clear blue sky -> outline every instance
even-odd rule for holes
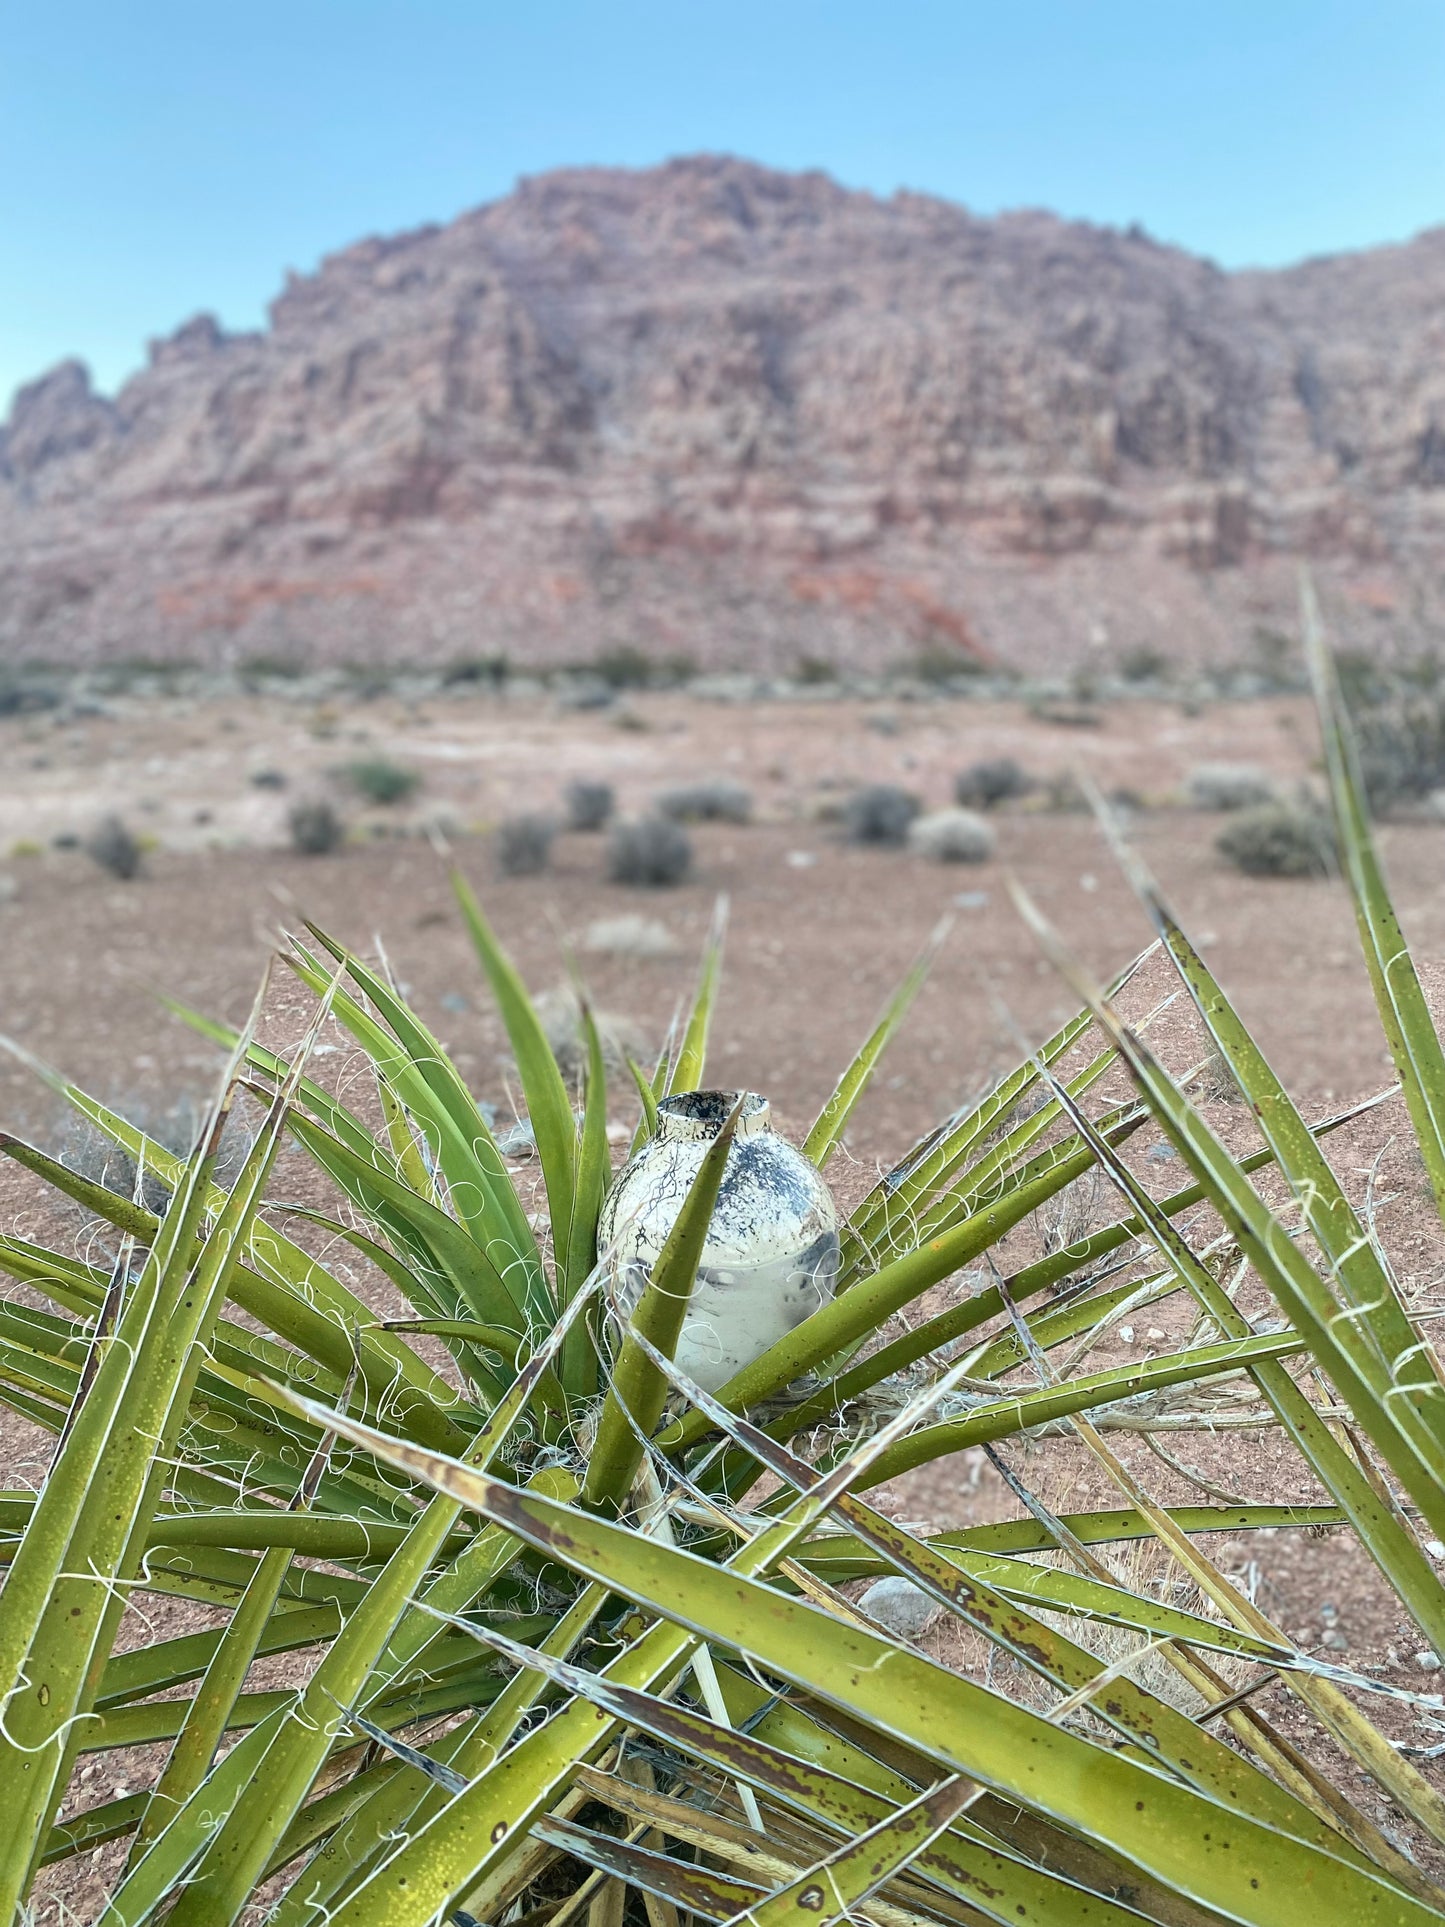
[[[362,235],[441,219],[507,191],[517,176],[571,163],[648,164],[681,152],[727,150],[785,168],[825,167],[845,183],[888,193],[901,184],[955,198],[983,213],[1029,204],[1120,226],[1131,221],[1229,265],[1265,263],[1396,239],[1445,220],[1445,4],[1440,0],[1148,0],[511,0],[124,0],[4,0],[0,16],[0,410],[13,387],[65,355],[80,354],[109,389],[141,363],[146,339],[207,308],[232,327],[257,326],[283,275]]]

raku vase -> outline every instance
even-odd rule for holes
[[[599,1253],[613,1266],[619,1303],[625,1311],[635,1305],[708,1150],[741,1096],[743,1104],[675,1356],[680,1368],[706,1390],[714,1391],[834,1295],[839,1259],[838,1214],[828,1186],[806,1157],[772,1129],[769,1103],[761,1095],[699,1090],[661,1100],[656,1132],[620,1172],[602,1208],[598,1238]]]

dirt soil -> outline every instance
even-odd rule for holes
[[[657,693],[601,713],[471,698],[407,709],[387,698],[317,715],[263,700],[212,707],[151,702],[84,719],[0,721],[0,944],[0,1030],[153,1128],[207,1095],[219,1053],[161,1008],[157,988],[234,1024],[246,1017],[277,932],[307,916],[351,946],[377,946],[481,1097],[510,1112],[509,1057],[428,830],[445,836],[534,991],[562,984],[573,949],[597,1002],[656,1048],[694,980],[697,954],[721,892],[731,904],[726,969],[713,1036],[715,1078],[770,1094],[783,1129],[800,1136],[903,971],[942,916],[952,925],[930,979],[829,1172],[846,1203],[927,1126],[983,1088],[1076,1007],[1019,922],[1006,886],[1016,875],[1099,976],[1111,975],[1148,941],[1149,931],[1089,815],[1031,800],[995,815],[999,854],[981,866],[940,866],[900,850],[848,847],[830,817],[851,784],[894,781],[943,806],[955,771],[981,756],[1014,755],[1045,784],[1082,768],[1106,790],[1131,792],[1130,835],[1307,1114],[1322,1115],[1391,1081],[1344,889],[1335,882],[1247,881],[1224,867],[1211,845],[1221,821],[1180,804],[1187,772],[1202,762],[1256,763],[1284,783],[1311,780],[1317,751],[1307,708],[1289,698],[1219,706],[1194,714],[1144,701],[1104,711],[1090,727],[1049,722],[1006,704],[773,703],[741,708]],[[1366,1559],[1344,1535],[1284,1531],[1210,1542],[1273,1619],[1313,1652],[1418,1690],[1439,1682]],[[489,828],[517,809],[557,809],[565,782],[583,776],[612,782],[630,813],[668,784],[722,775],[752,788],[754,822],[696,826],[694,876],[670,891],[620,887],[605,878],[605,838],[564,833],[543,876],[498,876]],[[1416,1309],[1439,1309],[1445,1254],[1398,1101],[1375,1111],[1334,1140],[1335,1162],[1357,1198],[1368,1200]],[[1174,1504],[1228,1495],[1271,1502],[1320,1498],[1277,1432],[1246,1429],[1165,1442],[1205,1488],[1122,1434],[1110,1440],[1157,1497]],[[424,773],[420,791],[402,808],[352,811],[353,839],[335,856],[305,859],[286,848],[285,811],[298,795],[348,796],[339,765],[378,753]],[[1445,944],[1445,828],[1392,826],[1382,839],[1399,909],[1435,996]],[[885,1494],[898,1516],[938,1528],[1018,1515],[1019,1503],[982,1453],[970,1452],[903,1478]],[[1058,1510],[1125,1503],[1081,1443],[1061,1436],[1007,1449],[1004,1462]],[[1390,1833],[1412,1839],[1397,1812],[1358,1779],[1279,1686],[1257,1700]],[[109,809],[154,837],[139,879],[121,884],[54,839],[81,836]],[[1096,1370],[1178,1344],[1190,1321],[1172,1301],[1114,1328],[1076,1368]],[[22,1061],[0,1059],[0,1127],[54,1142],[57,1107]],[[1067,1219],[1023,1225],[1004,1250],[1006,1268],[1117,1214],[1105,1185],[1070,1193]],[[632,914],[662,923],[673,947],[658,957],[601,954],[586,947],[594,923]],[[0,1173],[0,1224],[39,1237],[50,1227],[41,1192],[10,1167]],[[1204,1054],[1192,1014],[1179,1005],[1154,1021],[1161,1052],[1180,1071]],[[1129,1156],[1156,1192],[1176,1188],[1180,1167],[1154,1133],[1141,1133]],[[12,1424],[5,1436],[13,1483],[35,1483],[45,1462],[40,1435]],[[1370,1714],[1395,1737],[1429,1745],[1442,1736],[1410,1706],[1371,1701]],[[1127,993],[1132,1014],[1149,1012],[1173,987],[1157,961]],[[1234,1148],[1251,1144],[1248,1112],[1218,1100],[1208,1114]],[[109,1864],[104,1854],[79,1884],[55,1888],[83,1920]],[[273,1022],[299,1023],[307,999],[284,978],[272,990]],[[78,1804],[111,1796],[103,1769]],[[280,772],[285,788],[255,786],[259,770]],[[616,1136],[633,1121],[619,1090]],[[1092,1094],[1100,1105],[1124,1094],[1118,1082]]]

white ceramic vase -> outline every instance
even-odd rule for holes
[[[599,1225],[598,1250],[613,1266],[618,1300],[625,1310],[635,1305],[709,1147],[740,1099],[743,1105],[675,1356],[680,1368],[706,1390],[714,1391],[832,1296],[837,1278],[839,1246],[837,1206],[819,1172],[802,1153],[771,1129],[769,1102],[759,1095],[725,1091],[696,1091],[669,1097],[658,1104],[658,1130],[620,1172],[604,1204]]]

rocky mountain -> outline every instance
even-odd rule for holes
[[[20,391],[0,439],[0,656],[81,663],[122,656],[330,661],[508,655],[517,662],[575,662],[621,646],[718,665],[787,669],[806,656],[871,667],[929,649],[1034,666],[1115,659],[1144,648],[1215,658],[1243,653],[1252,630],[1288,621],[1297,558],[1313,558],[1347,636],[1419,639],[1445,612],[1445,228],[1405,245],[1237,275],[1149,239],[1025,212],[990,220],[916,193],[880,200],[829,180],[703,156],[645,171],[577,170],[544,175],[448,225],[356,244],[285,284],[263,333],[227,334],[203,315],[152,346],[149,365],[109,400],[69,361]]]

